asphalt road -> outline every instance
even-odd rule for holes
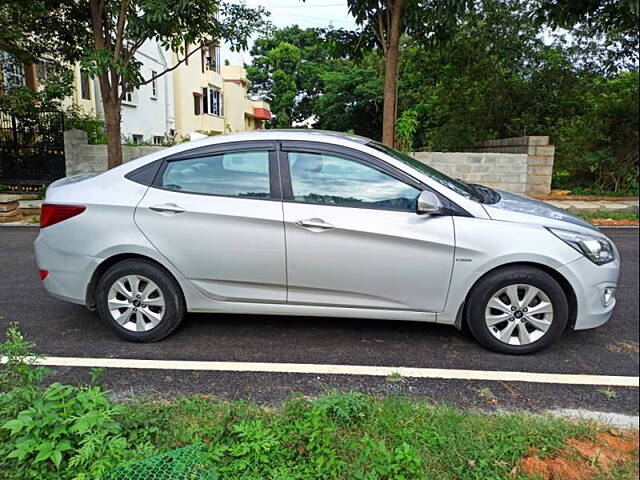
[[[567,331],[557,344],[533,356],[515,357],[491,353],[478,346],[469,336],[452,327],[417,323],[321,318],[191,314],[171,337],[154,344],[133,344],[120,340],[84,307],[69,304],[50,297],[40,285],[35,265],[32,244],[38,230],[30,227],[0,227],[0,330],[15,321],[31,341],[36,342],[39,351],[51,356],[312,363],[504,370],[532,372],[639,376],[638,273],[638,229],[605,229],[622,253],[622,271],[615,314],[606,326],[590,331]],[[149,393],[171,396],[187,393],[206,393],[228,398],[249,398],[263,402],[278,402],[295,392],[314,396],[328,388],[355,389],[378,394],[396,393],[421,396],[458,405],[488,408],[526,408],[538,411],[553,408],[582,408],[638,414],[638,389],[585,387],[518,383],[414,379],[396,380],[353,376],[320,376],[299,374],[194,372],[114,370],[104,373],[103,382],[116,395],[126,396],[132,393]],[[85,369],[57,369],[55,376],[66,381],[87,382],[89,374]],[[488,397],[485,389],[491,390],[495,398]]]

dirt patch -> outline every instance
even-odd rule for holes
[[[597,226],[639,226],[639,220],[620,220],[603,218],[601,219],[592,219],[588,221]]]
[[[595,441],[571,439],[567,441],[567,446],[550,457],[542,458],[533,450],[519,462],[515,470],[523,473],[529,477],[544,480],[586,480],[609,477],[615,467],[630,461],[637,454],[638,444],[638,432],[622,433],[616,431],[600,432]]]
[[[618,341],[613,343],[605,345],[605,349],[613,353],[633,353],[637,355],[640,353],[640,349],[637,342],[629,341]]]

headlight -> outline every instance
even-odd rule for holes
[[[578,233],[561,229],[549,228],[548,230],[562,240],[579,252],[583,254],[597,265],[602,265],[611,262],[615,259],[613,245],[607,240],[601,237],[592,236],[587,234]]]

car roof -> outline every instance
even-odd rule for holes
[[[359,144],[366,144],[373,141],[369,138],[352,134],[325,130],[309,129],[269,129],[249,131],[227,134],[214,137],[217,143],[238,141],[261,140],[307,140],[322,141],[322,139],[329,140],[336,140],[338,139]]]

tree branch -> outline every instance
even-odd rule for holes
[[[135,86],[138,87],[148,84],[160,77],[176,69],[183,63],[192,55],[197,52],[201,50],[201,47],[199,47],[194,50],[188,53],[183,59],[179,60],[176,64],[171,67],[144,81],[136,84]]]
[[[119,58],[124,42],[124,30],[126,23],[126,13],[128,9],[130,4],[130,0],[122,0],[121,6],[119,14],[116,32],[115,45],[113,58],[115,62]]]

